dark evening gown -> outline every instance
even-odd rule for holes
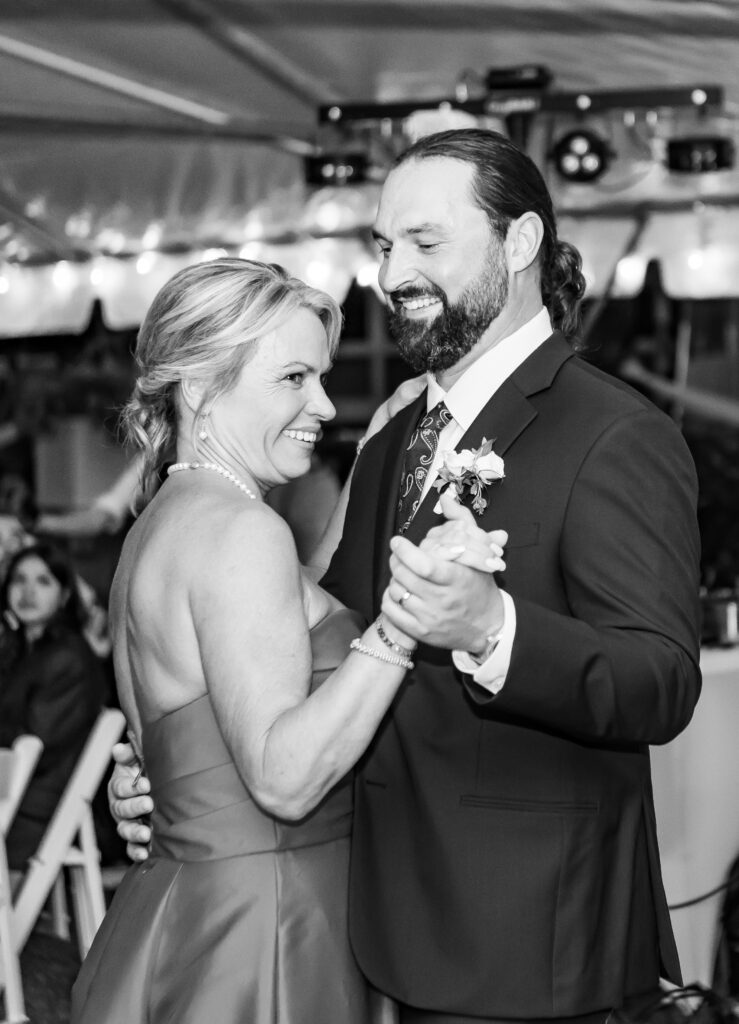
[[[312,813],[296,824],[276,819],[260,809],[253,801],[235,769],[206,694],[143,728],[144,759],[155,803],[152,856],[128,871],[83,965],[73,991],[71,1024],[370,1024],[369,994],[349,949],[347,929],[347,883],[351,818],[351,785],[348,779],[337,786]],[[342,610],[329,616],[311,632],[315,686],[342,660],[359,628],[351,613]]]

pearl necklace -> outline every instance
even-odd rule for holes
[[[240,480],[236,476],[223,466],[214,462],[180,462],[170,466],[167,471],[168,475],[181,471],[202,469],[214,471],[232,483],[248,497],[253,500],[257,500],[257,496]]]

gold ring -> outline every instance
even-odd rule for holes
[[[408,600],[412,595],[407,589],[397,601],[398,605],[402,607],[404,602]]]

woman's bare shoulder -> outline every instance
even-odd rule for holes
[[[293,536],[286,522],[268,506],[260,502],[245,501],[241,500],[201,507],[197,522],[181,535],[183,550],[174,557],[169,552],[167,562],[175,562],[173,578],[184,585],[192,611],[199,621],[217,608],[221,615],[246,617],[262,608],[266,611],[287,610],[302,593],[299,562]]]
[[[236,492],[233,497],[207,493],[175,497],[157,504],[156,498],[129,531],[122,552],[124,562],[132,563],[142,558],[148,559],[160,555],[180,561],[214,559],[216,564],[240,554],[259,554],[265,549],[272,555],[276,549],[292,554],[295,548],[291,531],[284,520],[269,506],[262,501],[245,499]]]
[[[236,555],[248,559],[250,563],[256,565],[266,560],[272,563],[277,558],[297,567],[298,561],[293,535],[285,520],[267,504],[255,501],[246,503],[240,501],[229,507],[216,510],[211,519],[202,521],[196,530],[203,538],[203,552],[221,562],[229,563]]]

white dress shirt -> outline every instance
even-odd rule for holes
[[[428,374],[427,412],[443,399],[453,418],[440,434],[437,451],[424,484],[422,498],[427,494],[437,476],[445,451],[453,450],[481,411],[504,382],[553,332],[548,311],[543,307],[536,315],[511,335],[503,339],[473,363],[448,391],[444,392],[433,375]],[[504,609],[504,624],[497,636],[498,641],[492,654],[481,664],[467,652],[453,651],[453,660],[458,669],[473,676],[474,681],[493,693],[498,693],[504,684],[509,666],[516,627],[515,604],[509,594],[501,590]],[[480,437],[473,442],[475,447],[483,441]]]

